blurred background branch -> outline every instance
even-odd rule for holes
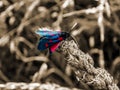
[[[9,87],[8,82],[23,82],[29,83],[33,82],[44,83],[51,82],[61,85],[59,86],[74,87],[79,88],[84,90],[91,89],[86,84],[80,81],[81,84],[79,84],[78,79],[75,74],[70,65],[67,65],[66,61],[61,53],[56,52],[51,55],[48,55],[48,50],[42,51],[37,51],[37,45],[39,38],[34,32],[37,29],[41,27],[47,27],[56,30],[70,32],[70,34],[74,36],[79,45],[79,49],[86,53],[88,53],[93,57],[94,63],[95,68],[102,68],[108,71],[113,76],[116,83],[120,88],[120,59],[119,61],[120,53],[120,0],[61,0],[4,0],[0,0],[0,45],[0,74],[1,78],[0,79],[0,83],[7,83],[0,85],[2,87]],[[84,73],[83,78],[86,77],[85,71],[80,73]],[[16,84],[17,83],[12,83],[12,85],[16,87]],[[26,84],[26,88],[30,85]],[[18,83],[17,85],[20,86],[22,85]],[[72,28],[74,24],[76,26],[73,28]]]

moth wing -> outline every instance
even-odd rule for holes
[[[61,42],[60,41],[59,39],[58,41],[59,35],[55,35],[52,37],[41,37],[38,43],[38,49],[40,50],[44,50],[51,47],[52,45],[53,47],[52,48],[54,49],[50,49],[54,51],[55,47],[57,48],[57,45],[54,44]],[[54,47],[54,45],[55,45],[55,46]]]
[[[48,38],[44,37],[40,38],[40,39],[38,43],[38,49],[40,50],[44,50],[48,48],[47,44],[48,42]]]
[[[57,43],[53,45],[49,48],[50,52],[51,53],[55,51],[59,46],[60,43]]]
[[[47,30],[43,28],[44,29],[40,29],[36,31],[35,32],[35,33],[41,36],[53,36],[60,33],[60,31],[56,31],[48,30],[47,28]]]

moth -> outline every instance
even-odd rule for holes
[[[48,48],[49,48],[49,52],[52,53],[59,47],[60,43],[60,42],[64,40],[70,36],[70,34],[66,32],[56,31],[51,30],[47,28],[41,28],[37,30],[36,33],[37,34],[41,36],[40,40],[39,38],[38,47],[36,47],[40,50],[44,50]]]

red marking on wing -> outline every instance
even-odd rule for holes
[[[59,37],[58,40],[62,41],[64,39],[61,37]]]
[[[49,41],[50,42],[52,42],[51,38]]]
[[[48,47],[48,43],[46,43],[45,46]]]
[[[54,45],[50,47],[51,52],[53,52],[59,47],[59,43],[58,43],[54,44]]]

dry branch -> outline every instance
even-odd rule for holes
[[[30,84],[26,83],[21,82],[21,83],[10,82],[5,84],[0,84],[0,90],[81,90],[83,89],[72,88],[62,87],[56,84],[52,83],[53,84],[49,83],[44,84],[36,83],[28,83]]]
[[[18,30],[18,34],[20,34],[22,31],[24,27],[25,26],[23,22],[24,22],[29,18],[31,18],[29,17],[33,14],[32,13],[36,6],[38,6],[41,0],[35,0],[27,9],[27,11],[23,19],[22,20],[21,24],[19,26],[17,32]]]
[[[5,20],[6,16],[11,13],[12,10],[14,9],[18,9],[24,5],[24,1],[19,1],[21,2],[17,2],[9,6],[4,12],[0,13],[0,18],[2,18],[2,20]]]
[[[85,83],[89,86],[92,87],[92,90],[119,90],[119,89],[115,83],[114,82],[113,78],[105,69],[99,68],[95,68],[94,65],[93,59],[87,54],[86,54],[80,50],[79,49],[77,45],[74,40],[71,40],[70,38],[68,39],[67,40],[62,42],[60,47],[59,47],[58,51],[64,54],[65,58],[66,62],[67,60],[67,64],[69,64],[72,68],[75,74],[76,74],[76,79],[77,77],[78,81],[81,81]]]

